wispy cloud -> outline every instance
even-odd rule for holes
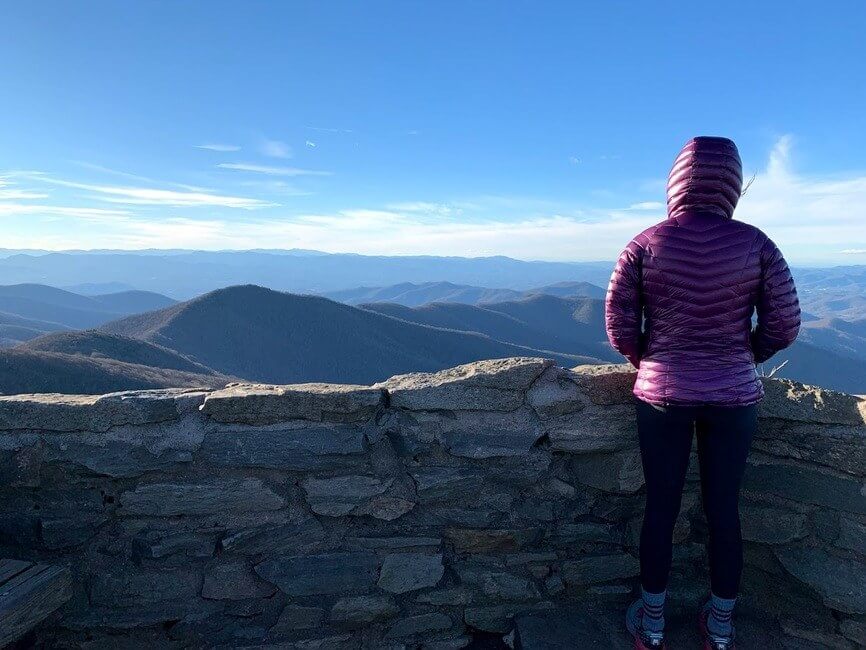
[[[204,192],[167,190],[162,189],[91,184],[62,180],[40,175],[41,182],[94,192],[93,198],[107,202],[131,205],[157,205],[179,207],[190,207],[205,206],[247,209],[254,209],[272,206],[276,204],[257,199]]]
[[[645,211],[656,211],[665,209],[665,204],[661,202],[655,201],[647,201],[635,203],[630,205],[628,209],[630,210]]]
[[[36,192],[28,190],[4,189],[0,189],[0,200],[24,200],[48,198],[49,195],[45,193]]]
[[[331,172],[310,170],[293,167],[279,166],[272,166],[247,163],[221,163],[216,166],[223,169],[264,174],[274,176],[326,176],[331,175]]]
[[[738,206],[737,217],[761,227],[788,253],[788,248],[803,258],[822,247],[828,251],[840,251],[840,245],[848,244],[853,251],[866,245],[866,175],[859,173],[837,174],[830,176],[798,173],[793,164],[794,137],[787,135],[778,139],[771,152],[765,169],[757,174],[756,179]]]
[[[260,153],[265,156],[284,159],[291,157],[292,153],[291,147],[282,141],[266,139],[262,141],[259,147]]]
[[[866,248],[861,249],[857,248],[853,249],[845,249],[841,251],[842,254],[849,255],[866,255]]]
[[[129,213],[123,210],[48,205],[9,203],[0,203],[0,216],[45,215],[72,217],[89,220],[99,220],[123,218],[127,217]]]
[[[238,151],[242,148],[236,145],[217,143],[205,143],[207,144],[194,145],[195,148],[217,152],[234,152]]]
[[[205,188],[182,183],[170,182],[165,182],[146,176],[115,169],[85,161],[71,161],[75,164],[86,169],[135,181],[157,185],[166,185],[172,187],[177,187],[191,191],[198,192],[205,192],[209,191]]]

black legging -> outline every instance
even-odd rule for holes
[[[637,417],[642,462],[647,486],[647,497],[640,543],[641,583],[646,592],[658,593],[666,589],[672,560],[672,533],[679,512],[692,443],[693,434],[697,432],[702,501],[709,528],[709,554],[712,593],[722,598],[736,598],[743,562],[738,502],[741,483],[750,447],[757,423],[757,409],[755,405],[740,407],[701,406],[695,407],[658,407],[638,400]]]

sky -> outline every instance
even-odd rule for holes
[[[0,1],[0,219],[4,248],[81,249],[191,248],[196,249],[298,248],[380,255],[427,254],[572,261],[613,259],[635,233],[664,218],[664,182],[674,157],[686,139],[695,135],[724,135],[738,142],[747,176],[756,175],[735,216],[763,228],[795,264],[866,264],[866,3],[862,2],[620,2],[377,1],[357,2]]]

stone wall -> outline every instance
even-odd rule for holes
[[[283,648],[460,648],[479,630],[507,634],[518,613],[555,608],[589,599],[619,608],[637,583],[636,545],[642,509],[642,480],[630,389],[634,377],[622,366],[586,366],[567,371],[539,358],[484,361],[437,373],[400,376],[374,387],[313,384],[293,386],[234,385],[218,391],[162,390],[97,396],[16,396],[0,398],[0,556],[68,564],[76,575],[73,599],[38,630],[48,647],[256,647],[271,643]],[[742,522],[747,543],[744,606],[768,612],[796,647],[855,647],[866,639],[866,406],[858,398],[784,381],[766,381],[767,395],[745,485]],[[676,536],[671,607],[692,607],[706,594],[705,550],[706,528],[700,508],[694,458]]]

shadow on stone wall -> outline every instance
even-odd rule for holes
[[[630,390],[634,376],[623,366],[584,366],[568,371],[540,358],[483,361],[437,373],[399,376],[374,387],[313,384],[290,386],[233,385],[219,391],[165,390],[93,396],[17,396],[0,398],[0,556],[68,564],[75,574],[75,597],[40,629],[40,639],[55,647],[238,647],[280,643],[280,648],[464,647],[474,631],[509,633],[515,616],[587,603],[618,610],[635,587],[643,485]],[[769,614],[776,633],[804,645],[844,648],[866,643],[866,406],[858,398],[789,382],[769,380],[743,497],[743,529],[747,544],[744,607]],[[700,507],[696,462],[694,458],[679,522],[671,589],[671,608],[693,608],[706,593],[705,553],[706,529]]]

